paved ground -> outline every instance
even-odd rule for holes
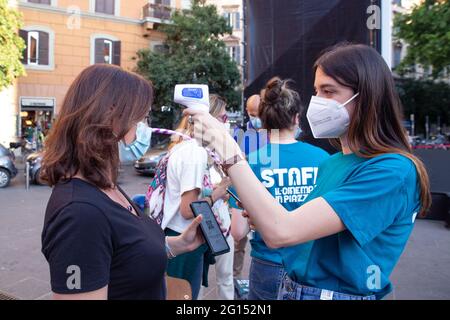
[[[46,204],[50,194],[50,187],[32,186],[27,192],[25,188],[24,177],[20,174],[7,189],[0,189],[0,290],[23,299],[50,299],[50,293],[48,265],[40,251],[40,236]],[[397,266],[391,278],[396,288],[387,299],[450,299],[450,230],[446,229],[443,222],[419,220],[409,241],[408,245]],[[121,186],[131,195],[145,191],[148,178],[140,177],[134,174],[132,167],[126,168],[121,177]],[[210,287],[206,289],[204,294],[206,299],[216,299],[215,275],[214,268],[210,268]],[[244,270],[244,275],[248,275],[249,259],[247,255]]]

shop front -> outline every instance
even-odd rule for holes
[[[26,143],[31,144],[33,150],[38,151],[42,149],[44,140],[51,126],[53,120],[56,101],[56,99],[52,97],[20,97],[20,113],[19,136],[26,140]]]

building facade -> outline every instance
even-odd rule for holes
[[[223,39],[225,43],[230,56],[238,65],[242,72],[243,58],[243,34],[244,30],[243,17],[243,0],[207,0],[206,3],[208,4],[215,5],[219,14],[223,16],[228,22],[229,26],[231,26],[233,31],[231,35],[226,35]]]
[[[410,12],[415,5],[419,5],[423,0],[392,0],[392,19],[394,20],[397,15],[406,14]],[[407,44],[400,39],[396,39],[394,38],[392,42],[392,69],[398,66],[403,58],[406,56],[407,50]]]
[[[223,16],[228,22],[229,25],[232,29],[232,35],[225,35],[222,39],[225,43],[227,51],[232,59],[237,63],[241,76],[242,89],[245,86],[243,73],[244,63],[244,25],[243,0],[206,0],[207,4],[215,5],[219,14]],[[235,112],[228,112],[229,122],[233,124],[238,123],[242,123],[243,109],[243,103],[240,108],[242,109]],[[243,102],[243,95],[242,100]]]
[[[392,68],[397,67],[405,57],[408,51],[408,44],[404,40],[398,39],[394,37],[392,43]],[[397,15],[408,14],[413,10],[414,6],[420,5],[424,0],[393,0],[392,2],[393,20]],[[431,79],[432,73],[432,67],[425,67],[417,63],[414,67],[413,72],[405,76],[410,77],[417,79],[422,79],[426,78]],[[444,81],[450,84],[450,73],[447,72],[439,81]]]
[[[26,70],[26,75],[16,80],[14,85],[4,90],[0,94],[2,105],[0,121],[0,142],[6,145],[38,128],[45,132],[50,126],[62,102],[68,88],[77,75],[87,66],[97,63],[117,64],[127,70],[133,70],[136,65],[136,53],[141,48],[154,48],[164,42],[164,34],[157,30],[161,23],[168,23],[171,10],[190,7],[190,1],[182,0],[135,0],[131,1],[119,0],[18,0],[9,2],[11,6],[18,9],[23,14],[23,26],[19,32],[26,44],[22,61]]]

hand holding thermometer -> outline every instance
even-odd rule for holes
[[[179,84],[175,86],[174,95],[174,102],[178,103],[188,108],[191,108],[196,110],[200,110],[205,112],[209,112],[210,105],[209,102],[209,89],[207,85],[191,84]]]

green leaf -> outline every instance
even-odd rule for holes
[[[21,15],[16,11],[9,7],[7,0],[0,0],[0,90],[12,84],[14,79],[26,73],[21,62],[22,52],[25,47],[25,42],[18,36],[18,31],[22,25]]]
[[[408,14],[397,16],[394,21],[395,37],[399,39],[403,39],[408,45],[407,54],[398,69],[399,73],[408,73],[412,66],[416,64],[420,64],[426,67],[430,65],[433,69],[433,78],[439,78],[444,76],[446,70],[450,65],[450,48],[449,44],[450,36],[449,26],[450,18],[450,1],[446,0],[428,0],[416,7]]]

